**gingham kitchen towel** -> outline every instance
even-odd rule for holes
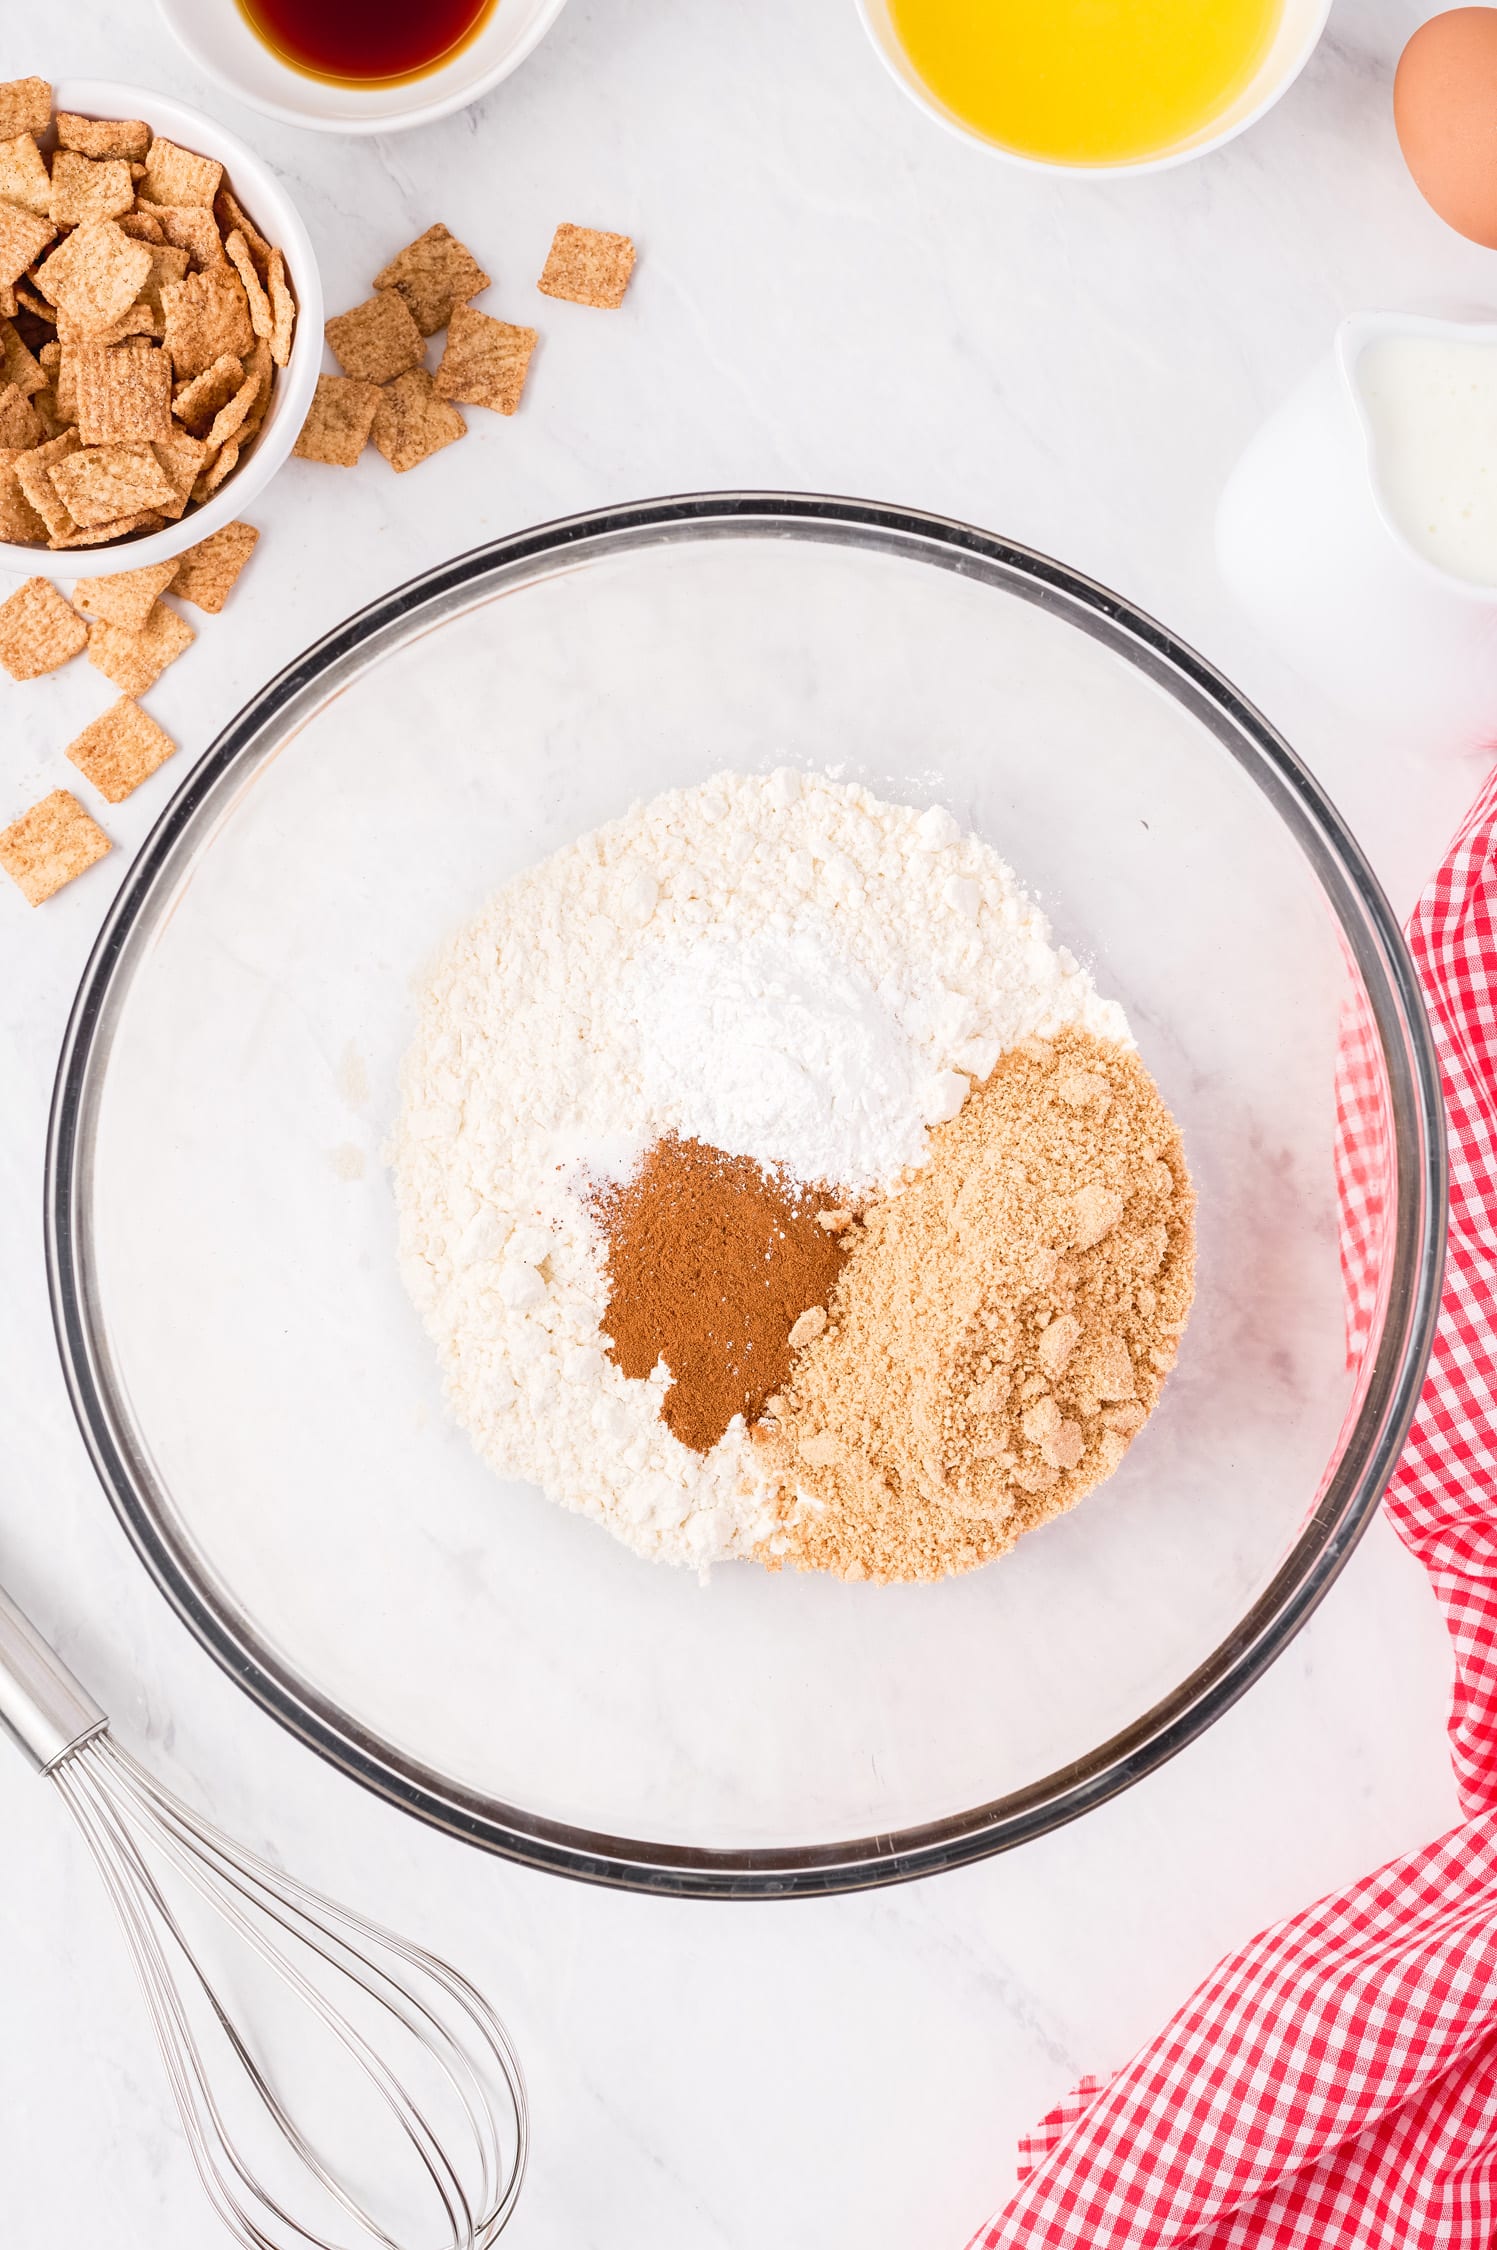
[[[1087,2081],[1023,2143],[1019,2190],[974,2240],[973,2250],[1476,2250],[1497,2246],[1497,773],[1491,777],[1418,905],[1408,931],[1437,1042],[1451,1139],[1451,1232],[1438,1338],[1412,1431],[1385,1501],[1400,1534],[1427,1568],[1452,1632],[1457,1676],[1451,1723],[1452,1752],[1468,1824],[1267,1931],[1220,1964],[1163,2031],[1111,2081]],[[1373,1257],[1383,1192],[1375,1083],[1353,1025],[1342,1058],[1340,1166],[1349,1329],[1357,1344],[1372,1321]]]

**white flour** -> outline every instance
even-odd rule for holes
[[[589,1180],[626,1174],[649,1144],[671,1131],[855,1193],[891,1188],[926,1156],[926,1126],[950,1116],[1006,1046],[1070,1023],[1128,1043],[1125,1019],[1063,950],[998,857],[943,812],[883,804],[858,787],[783,771],[765,778],[732,775],[654,799],[514,879],[447,948],[425,991],[392,1146],[403,1276],[441,1355],[448,1400],[482,1456],[499,1475],[531,1480],[653,1559],[697,1565],[754,1551],[768,1527],[741,1418],[704,1458],[678,1443],[657,1415],[666,1374],[631,1382],[606,1358],[599,1323],[607,1298],[601,1234],[585,1199]]]

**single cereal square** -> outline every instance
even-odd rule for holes
[[[312,405],[292,451],[297,457],[330,465],[350,467],[356,463],[368,439],[382,395],[378,385],[340,376],[319,375]]]
[[[81,346],[71,350],[78,433],[83,446],[168,438],[172,433],[171,367],[166,352],[154,345],[138,341],[111,347]]]
[[[154,245],[165,244],[165,234],[160,222],[153,216],[137,209],[121,217],[116,223],[127,236]]]
[[[0,318],[0,382],[13,382],[28,396],[48,386],[47,375],[10,321]]]
[[[326,339],[345,375],[357,379],[382,384],[420,366],[424,352],[424,340],[401,296],[384,289],[351,310],[325,322]]]
[[[121,541],[130,535],[142,531],[160,529],[167,519],[160,510],[147,509],[110,519],[104,523],[87,527],[74,527],[63,534],[51,536],[47,544],[54,550],[68,550]]]
[[[164,729],[129,696],[124,696],[82,731],[67,747],[65,754],[111,805],[123,801],[175,752],[177,745]]]
[[[175,431],[170,439],[152,442],[152,451],[173,487],[174,497],[170,503],[160,503],[164,515],[170,520],[178,520],[185,511],[196,480],[207,457],[207,449],[201,440],[185,431]]]
[[[236,394],[244,379],[244,365],[238,356],[226,352],[199,374],[178,387],[173,404],[173,413],[194,435],[203,435],[220,409]]]
[[[188,275],[183,281],[162,286],[166,341],[178,377],[192,377],[206,370],[223,355],[247,356],[253,346],[254,336],[243,286],[232,269],[227,265]]]
[[[44,442],[41,424],[25,393],[14,382],[0,386],[0,448],[13,448],[24,452]]]
[[[43,545],[47,538],[46,525],[31,505],[20,485],[17,469],[17,456],[7,448],[0,456],[0,539],[17,544]]]
[[[178,614],[159,599],[148,613],[145,625],[134,633],[108,623],[97,622],[88,629],[88,661],[128,695],[139,695],[147,691],[161,674],[195,639],[194,631]]]
[[[444,353],[434,378],[440,398],[483,406],[508,416],[517,410],[538,335],[532,328],[507,324],[461,304],[453,309]]]
[[[150,144],[140,185],[141,201],[155,205],[212,207],[223,177],[223,164],[182,148],[168,140],[156,138]]]
[[[111,219],[86,222],[66,237],[37,270],[36,283],[44,297],[83,328],[107,329],[131,309],[152,268],[147,246],[124,235]]]
[[[118,158],[139,161],[146,157],[152,137],[149,125],[140,120],[94,120],[74,113],[58,112],[55,120],[59,144],[62,149],[75,151],[92,158]]]
[[[73,605],[89,619],[118,625],[127,631],[141,631],[155,601],[174,576],[179,564],[173,558],[164,562],[126,572],[79,582],[73,587]]]
[[[622,303],[636,261],[635,245],[628,236],[563,224],[557,227],[538,287],[542,294],[600,309],[617,309]]]
[[[0,143],[0,197],[41,217],[48,216],[51,197],[51,184],[46,165],[34,137],[29,133],[21,133]]]
[[[286,367],[289,362],[296,318],[296,304],[287,282],[283,254],[276,248],[269,256],[266,286],[272,313],[272,326],[269,342],[270,354],[275,366]]]
[[[228,262],[233,265],[244,287],[255,336],[269,340],[273,324],[270,302],[261,281],[244,235],[236,228],[225,239],[224,246]]]
[[[53,485],[51,471],[56,462],[78,450],[79,444],[75,428],[67,428],[57,437],[19,457],[15,464],[17,480],[25,497],[43,520],[51,537],[58,537],[75,528],[74,521]]]
[[[376,290],[394,290],[401,296],[423,336],[429,337],[449,325],[453,309],[490,286],[490,278],[463,244],[438,222],[400,252],[374,277]]]
[[[44,675],[70,660],[85,644],[89,628],[47,579],[33,576],[0,606],[0,663],[14,680],[23,681]]]
[[[182,555],[171,583],[171,591],[209,613],[220,613],[258,540],[258,530],[243,521],[229,523]]]
[[[84,529],[111,522],[118,517],[158,506],[174,498],[174,488],[146,443],[135,446],[117,444],[87,445],[52,464],[52,483],[76,524]]]
[[[211,210],[198,206],[154,206],[137,201],[137,212],[155,222],[165,244],[188,250],[192,271],[209,271],[225,265],[222,242]]]
[[[53,239],[57,230],[49,218],[8,202],[0,202],[0,284],[14,284]]]
[[[236,230],[244,239],[257,275],[263,286],[267,282],[271,249],[228,187],[222,184],[215,200],[213,209],[217,230],[224,241]]]
[[[0,138],[10,138],[22,132],[41,134],[47,130],[51,117],[52,89],[49,82],[36,76],[0,84]]]
[[[98,160],[61,148],[53,157],[51,172],[51,195],[48,215],[57,226],[74,226],[91,219],[115,219],[131,211],[134,200],[134,187],[128,163],[119,159]]]
[[[454,407],[436,395],[434,379],[426,369],[420,368],[406,372],[382,389],[371,432],[374,444],[397,473],[402,473],[466,434],[466,423]]]
[[[112,848],[108,837],[69,790],[59,790],[50,794],[0,833],[0,864],[33,906],[39,905],[105,855]]]
[[[219,449],[206,448],[205,464],[192,489],[192,498],[201,503],[213,493],[237,465],[240,449],[239,440],[232,438]]]

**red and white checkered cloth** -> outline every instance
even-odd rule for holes
[[[971,2250],[1488,2250],[1497,2243],[1497,773],[1492,776],[1418,905],[1408,931],[1437,1042],[1450,1130],[1452,1207],[1448,1260],[1437,1342],[1411,1435],[1386,1497],[1388,1513],[1429,1572],[1452,1634],[1458,1676],[1449,1731],[1467,1825],[1267,1931],[1220,1964],[1163,2031],[1112,2080],[1086,2082],[1023,2143],[1019,2190],[975,2239]],[[1386,1196],[1383,1136],[1365,1023],[1347,1026],[1342,1063],[1340,1177],[1350,1340],[1358,1348],[1374,1323],[1374,1244]]]

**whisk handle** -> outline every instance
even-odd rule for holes
[[[85,1741],[107,1729],[107,1716],[7,1595],[0,1588],[0,1723],[40,1772],[48,1772]]]

